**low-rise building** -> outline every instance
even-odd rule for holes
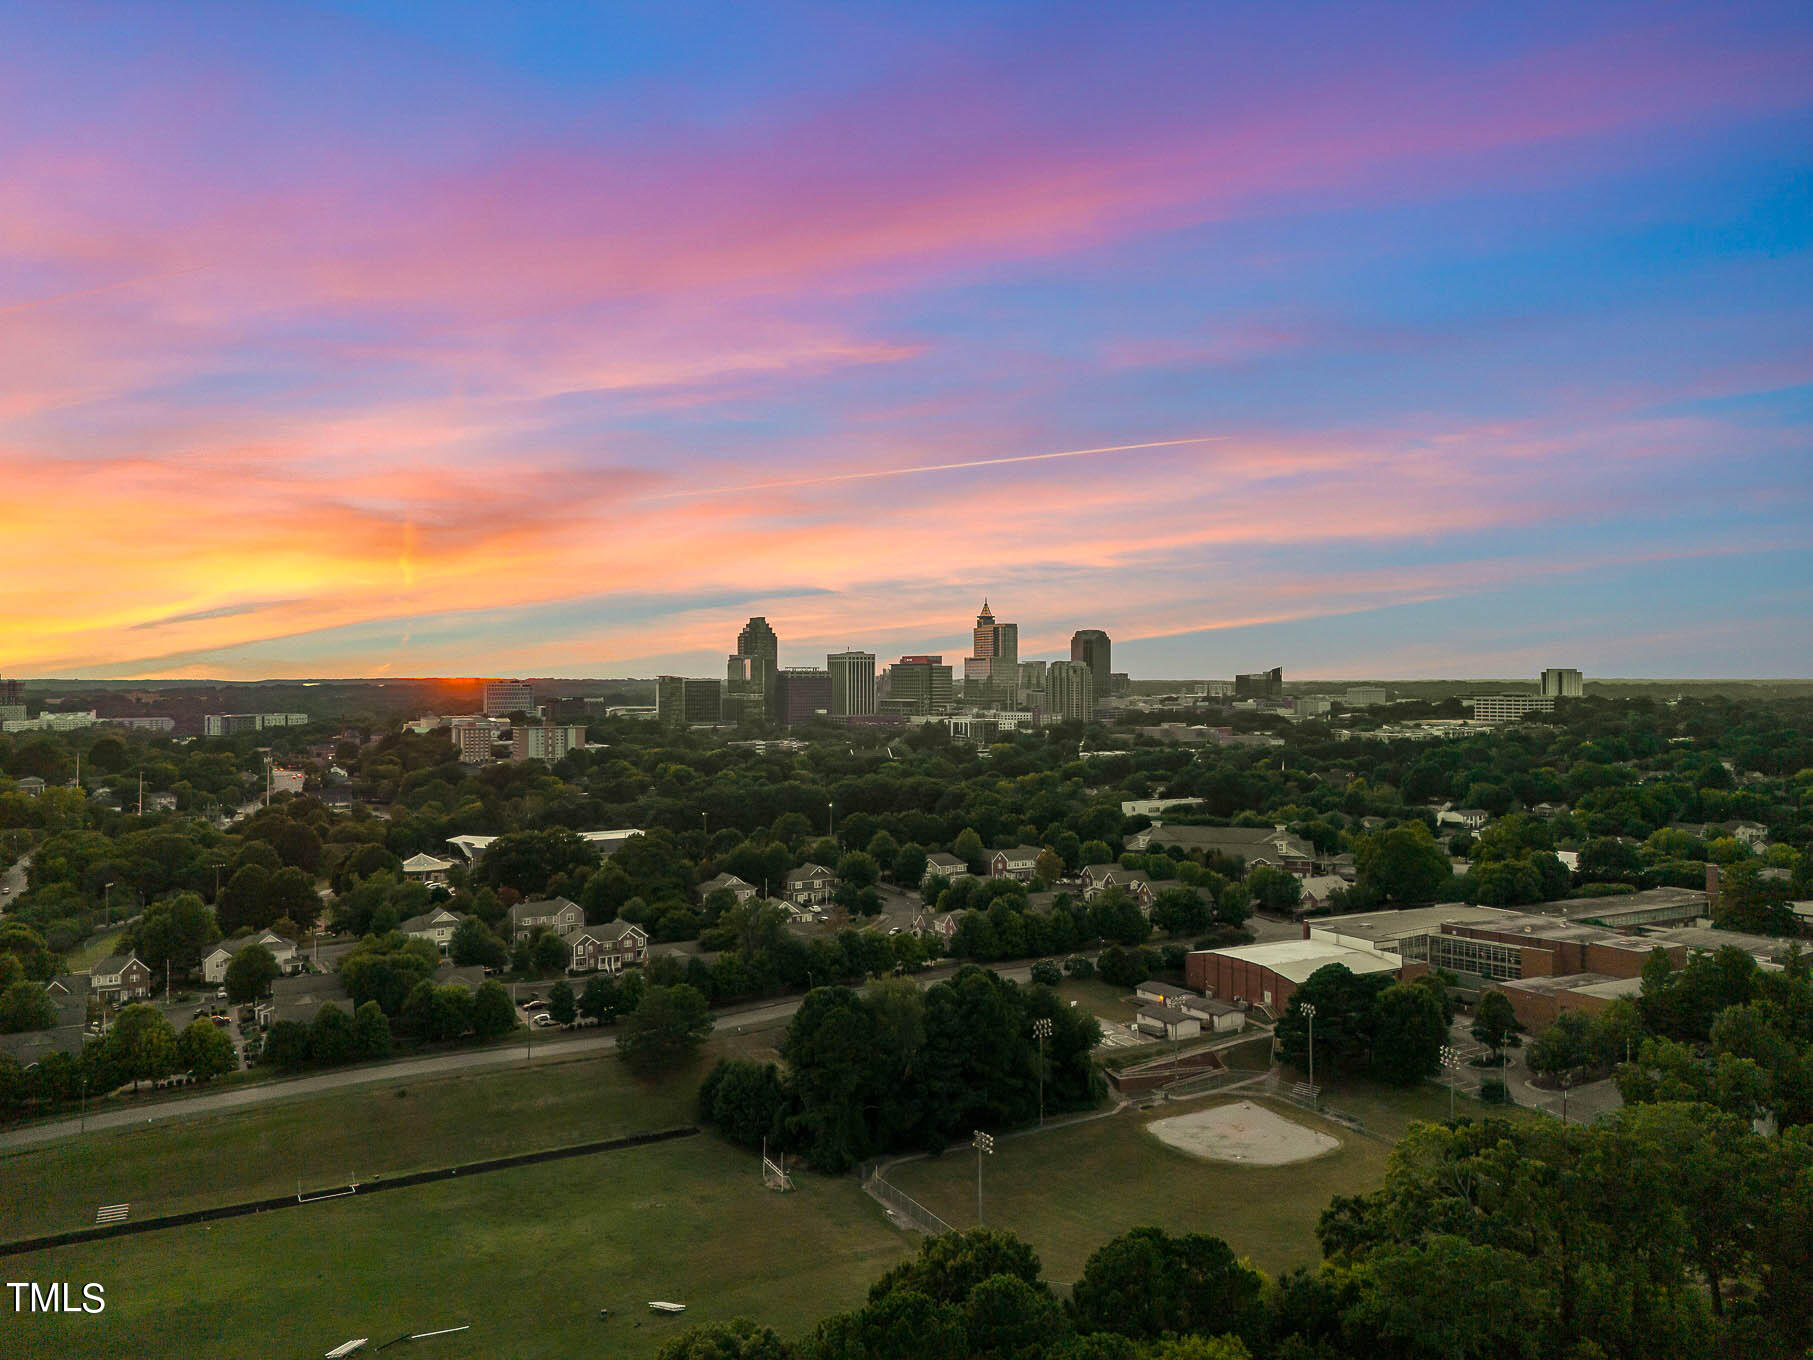
[[[757,891],[755,886],[735,875],[727,872],[723,872],[699,885],[700,897],[705,898],[720,890],[730,892],[739,904],[746,902],[756,895]]]
[[[94,964],[90,971],[90,985],[92,992],[103,1000],[113,1004],[124,1004],[149,997],[152,989],[151,970],[132,953],[109,956]]]
[[[785,883],[785,899],[794,905],[803,907],[823,905],[831,901],[840,881],[833,871],[821,865],[809,863],[788,872]]]
[[[572,952],[567,971],[574,973],[602,972],[617,975],[624,967],[645,963],[650,937],[640,926],[619,919],[603,925],[575,927],[561,936]]]
[[[1010,878],[1021,881],[1029,881],[1036,876],[1036,863],[1042,847],[1021,844],[1013,848],[993,851],[989,857],[988,876]]]
[[[1198,1037],[1201,1032],[1201,1023],[1196,1017],[1163,1005],[1147,1005],[1137,1011],[1135,1024],[1141,1032],[1153,1037],[1169,1040],[1178,1040]]]
[[[1115,862],[1085,866],[1082,872],[1083,884],[1082,897],[1085,902],[1093,902],[1112,887],[1126,892],[1145,910],[1149,910],[1158,890],[1146,872],[1142,870],[1128,870]]]
[[[273,983],[271,996],[256,1004],[255,1015],[259,1024],[268,1026],[284,1020],[310,1025],[324,1006],[332,1004],[351,1016],[357,1008],[337,972],[325,974],[305,974],[279,979]]]
[[[953,855],[941,851],[927,855],[925,872],[921,882],[922,887],[925,880],[934,877],[953,879],[970,873],[966,862]]]
[[[583,909],[566,897],[557,896],[549,899],[537,899],[520,902],[509,908],[507,915],[512,942],[528,939],[537,929],[545,929],[560,935],[585,924]]]
[[[1128,850],[1149,851],[1158,848],[1179,848],[1190,854],[1217,855],[1243,861],[1247,869],[1268,866],[1304,876],[1312,872],[1315,854],[1311,845],[1282,827],[1232,827],[1174,826],[1157,824],[1128,838]]]
[[[448,952],[454,934],[462,918],[452,911],[437,907],[402,922],[398,928],[407,937],[429,941],[444,955]]]
[[[1232,1003],[1244,1001],[1252,1006],[1264,1007],[1274,1015],[1281,1014],[1297,988],[1319,969],[1338,962],[1357,974],[1388,973],[1401,976],[1407,962],[1397,955],[1313,939],[1304,939],[1192,952],[1185,957],[1186,983],[1214,1000]]]
[[[402,869],[406,878],[430,884],[445,883],[448,870],[454,867],[454,861],[439,858],[423,852],[415,855],[403,862]]]
[[[234,957],[248,946],[255,944],[261,945],[270,952],[282,974],[294,973],[302,965],[295,943],[273,931],[267,930],[218,943],[204,955],[202,961],[202,977],[205,982],[217,986],[224,982],[227,971]]]

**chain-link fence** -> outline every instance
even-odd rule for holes
[[[890,1220],[900,1227],[932,1235],[957,1231],[951,1225],[886,1180],[882,1163],[872,1163],[863,1168],[862,1187],[865,1193],[882,1205]]]

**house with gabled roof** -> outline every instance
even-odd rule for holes
[[[445,883],[448,870],[454,867],[454,861],[439,858],[425,853],[418,853],[402,863],[402,868],[405,878],[432,884]]]
[[[952,879],[967,875],[969,871],[967,864],[964,860],[945,852],[935,852],[927,855],[925,873],[922,877],[921,887],[925,880],[935,876],[947,879]]]
[[[403,921],[398,928],[405,936],[426,940],[434,945],[443,954],[447,953],[454,934],[462,918],[457,914],[445,908],[434,908],[429,911]]]
[[[143,999],[151,995],[152,981],[150,969],[132,953],[111,955],[95,963],[90,970],[90,986],[93,993],[109,1003],[119,1004]]]
[[[1012,878],[1021,881],[1031,881],[1036,875],[1036,862],[1043,848],[1023,844],[1009,849],[997,850],[991,853],[988,864],[988,876]]]
[[[1083,902],[1093,902],[1111,888],[1119,888],[1128,893],[1145,910],[1149,911],[1157,892],[1156,886],[1144,870],[1128,870],[1115,862],[1085,866],[1083,873]]]
[[[746,902],[756,895],[757,891],[756,887],[736,875],[727,872],[723,872],[698,885],[701,898],[709,897],[712,893],[721,890],[730,892],[739,904]]]
[[[568,971],[574,973],[602,972],[615,975],[627,966],[640,965],[646,961],[649,942],[649,934],[636,924],[619,919],[602,925],[577,927],[565,933],[562,938],[572,951]]]
[[[840,882],[834,871],[816,863],[808,863],[788,872],[785,882],[785,899],[798,907],[822,905],[830,902]]]
[[[510,928],[512,942],[527,939],[538,929],[547,929],[559,935],[585,923],[583,909],[566,897],[521,901],[510,908],[507,914]]]
[[[202,975],[205,982],[215,985],[222,983],[233,958],[246,947],[255,944],[263,945],[272,955],[282,973],[287,974],[297,971],[302,965],[294,943],[273,931],[267,930],[220,942],[204,955],[202,961]]]
[[[1137,833],[1127,841],[1127,849],[1136,851],[1175,847],[1192,854],[1218,854],[1226,858],[1242,860],[1247,868],[1269,866],[1297,874],[1311,873],[1315,853],[1311,845],[1282,827],[1240,827],[1174,826],[1159,824]]]

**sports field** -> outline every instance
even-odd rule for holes
[[[1136,1226],[1154,1225],[1176,1232],[1196,1231],[1217,1235],[1266,1270],[1275,1271],[1320,1259],[1313,1226],[1332,1196],[1374,1189],[1382,1179],[1389,1146],[1287,1105],[1271,1105],[1282,1118],[1340,1139],[1341,1146],[1309,1161],[1270,1168],[1209,1161],[1168,1145],[1146,1132],[1145,1124],[1227,1102],[1211,1098],[1093,1120],[1040,1134],[999,1138],[983,1169],[985,1222],[1021,1235],[1039,1252],[1049,1279],[1074,1281],[1088,1256],[1108,1238]],[[976,1153],[960,1151],[896,1166],[888,1175],[891,1182],[959,1229],[976,1223]]]
[[[714,1037],[698,1062],[655,1083],[635,1079],[613,1055],[414,1081],[378,1083],[197,1119],[106,1130],[0,1156],[0,1238],[18,1239],[87,1226],[100,1204],[129,1203],[135,1219],[276,1195],[367,1179],[693,1123],[697,1084],[715,1058],[731,1053],[764,1058],[778,1032]]]
[[[401,1348],[410,1357],[647,1357],[666,1339],[696,1322],[748,1315],[792,1334],[828,1312],[857,1305],[872,1280],[915,1248],[918,1240],[890,1227],[853,1178],[796,1177],[797,1191],[781,1195],[762,1188],[756,1157],[705,1135],[673,1143],[544,1164],[371,1196],[352,1198],[6,1259],[6,1278],[105,1285],[107,1308],[100,1316],[8,1317],[0,1327],[0,1353],[37,1360],[320,1355],[349,1338],[369,1336],[375,1345],[407,1333],[471,1323],[474,1330]],[[664,1319],[648,1312],[650,1298],[685,1302],[684,1316]]]

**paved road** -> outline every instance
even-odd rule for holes
[[[183,1097],[132,1109],[109,1109],[88,1115],[85,1127],[95,1129],[145,1125],[201,1117],[345,1088],[423,1078],[534,1061],[557,1061],[600,1054],[616,1048],[615,1034],[582,1032],[556,1038],[536,1036],[532,1059],[527,1044],[458,1051]],[[768,1025],[790,1018],[802,1003],[802,997],[790,996],[774,1002],[717,1012],[714,1016],[719,1033]],[[79,1119],[61,1119],[0,1134],[0,1150],[34,1146],[80,1133],[85,1124]],[[918,980],[925,986],[949,976],[955,968],[940,968],[921,974]],[[1005,979],[1026,981],[1030,965],[998,970]]]
[[[3,912],[13,899],[22,893],[26,886],[27,874],[31,861],[31,853],[27,852],[12,866],[0,874],[0,912]]]

